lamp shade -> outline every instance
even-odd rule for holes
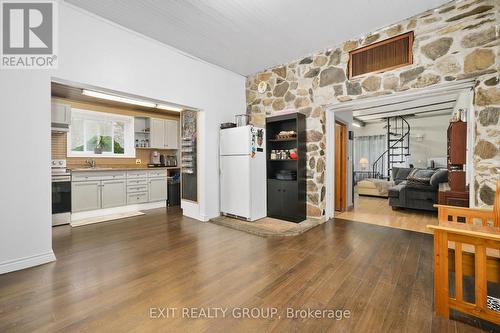
[[[369,162],[367,158],[361,158],[359,162],[360,165],[363,170],[367,169]]]

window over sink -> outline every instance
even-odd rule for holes
[[[70,130],[68,135],[67,146],[67,157],[114,157],[118,158],[129,157],[135,157],[134,138],[134,118],[130,116],[126,116],[107,113],[97,112],[80,109],[72,109]]]

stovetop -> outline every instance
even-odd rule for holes
[[[66,160],[64,159],[56,159],[51,161],[51,169],[52,177],[65,176],[70,176],[71,174],[69,170],[67,169]]]

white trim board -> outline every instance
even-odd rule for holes
[[[427,88],[415,90],[400,92],[389,95],[375,96],[367,98],[345,102],[337,102],[325,106],[326,111],[326,165],[327,165],[325,177],[326,185],[326,193],[325,197],[326,203],[325,214],[327,219],[334,217],[334,209],[333,205],[334,199],[334,181],[335,167],[334,163],[335,149],[334,141],[335,127],[335,112],[350,111],[365,115],[370,114],[370,108],[376,108],[387,107],[393,109],[394,105],[416,101],[429,98],[433,100],[449,100],[450,96],[458,96],[462,92],[471,90],[476,85],[476,79],[469,79],[431,86]]]
[[[6,262],[0,263],[0,274],[6,273],[19,270],[36,266],[55,261],[56,258],[52,250],[48,252],[26,257],[21,258]]]

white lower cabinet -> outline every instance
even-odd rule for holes
[[[149,181],[149,201],[151,202],[165,200],[167,199],[167,178],[163,177],[159,178],[150,178]]]
[[[101,209],[101,181],[83,181],[81,182],[72,182],[72,212],[77,212]]]
[[[148,202],[148,194],[147,192],[143,192],[141,193],[129,193],[127,196],[127,204],[137,204],[144,203]]]
[[[102,181],[101,188],[102,192],[101,193],[102,208],[109,208],[123,206],[127,204],[126,191],[126,182],[123,178],[123,180],[110,180]]]
[[[163,201],[167,199],[167,171],[163,169],[155,170],[133,170],[125,172],[109,171],[105,171],[93,172],[89,171],[81,172],[74,172],[72,176],[72,213],[103,209],[143,203]]]

